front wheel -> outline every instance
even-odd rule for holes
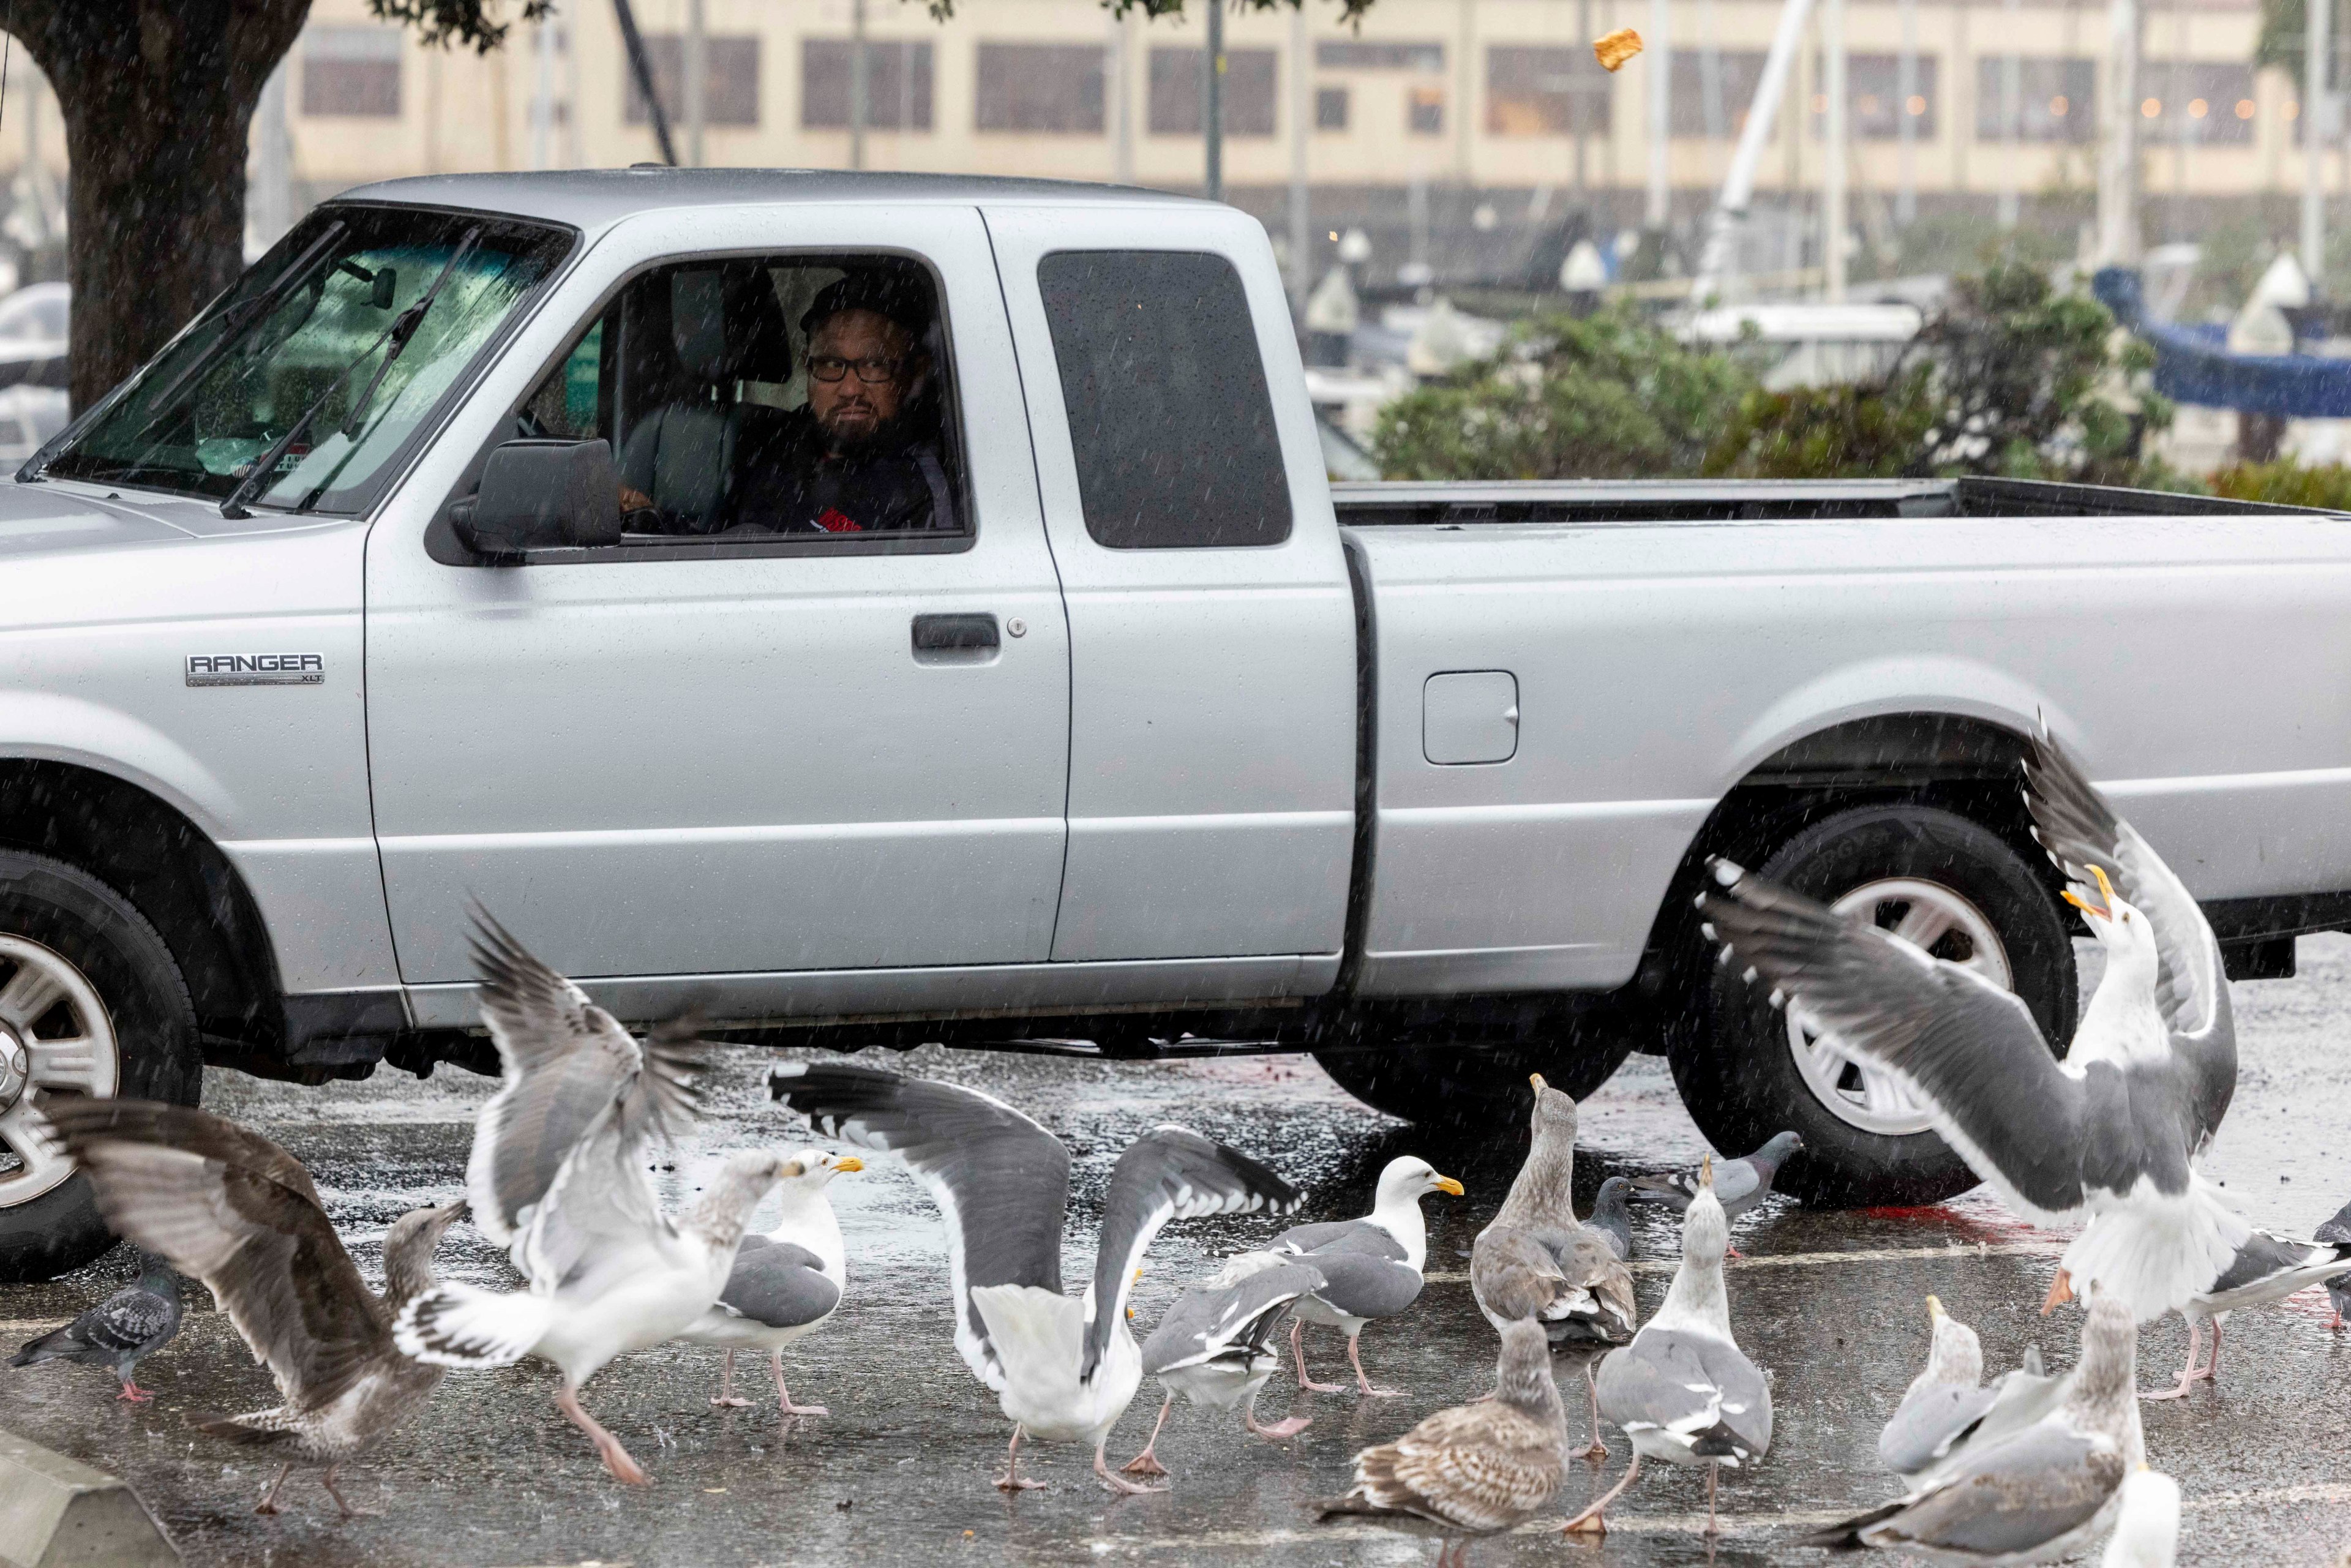
[[[85,1177],[40,1134],[35,1104],[47,1096],[129,1097],[193,1105],[202,1086],[199,1029],[183,976],[167,945],[134,906],[106,884],[66,862],[22,852],[0,850],[0,1283],[46,1280],[92,1260],[113,1244]]]
[[[1781,1175],[1777,1186],[1808,1203],[1825,1207],[1905,1206],[1936,1203],[1976,1186],[1979,1177],[1931,1127],[1930,1116],[1887,1073],[1809,1023],[1800,1005],[1772,1007],[1768,985],[1747,982],[1737,959],[1710,967],[1698,999],[1702,1024],[1676,1041],[1668,1059],[1686,1106],[1709,1142],[1728,1154],[1744,1155],[1784,1129],[1801,1134],[1806,1148]],[[2070,930],[2032,865],[1998,834],[1946,810],[1905,804],[1859,808],[1833,816],[1795,835],[1754,869],[1765,879],[1872,922],[1937,956],[1970,967],[2022,996],[2048,1040],[2070,1040],[2079,994]]]

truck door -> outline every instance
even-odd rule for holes
[[[500,564],[471,558],[444,521],[375,529],[369,549],[368,702],[376,824],[402,974],[412,984],[468,979],[465,906],[477,899],[560,971],[581,977],[883,969],[1041,962],[1049,956],[1063,855],[1069,664],[1056,577],[1041,529],[1007,323],[982,222],[973,210],[864,205],[695,214],[695,251],[678,255],[642,219],[606,236],[558,298],[572,308],[512,351],[534,360],[493,413],[523,435],[611,441],[630,508],[623,541]],[[829,1013],[889,1004],[893,994],[851,976],[822,992]]]
[[[1072,664],[1069,853],[1052,956],[1058,961],[1319,954],[1300,970],[1301,991],[1327,987],[1343,938],[1354,808],[1356,676],[1353,601],[1287,312],[1262,229],[1237,212],[1089,208],[987,214],[1003,277],[1032,425],[1046,523],[1063,585]]]

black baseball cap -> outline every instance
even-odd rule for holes
[[[925,335],[931,322],[931,287],[927,277],[911,267],[868,266],[857,267],[819,291],[799,320],[803,331],[812,336],[820,323],[849,309],[869,309],[894,322],[918,339]]]

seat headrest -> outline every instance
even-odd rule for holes
[[[671,330],[680,365],[689,379],[701,383],[726,385],[740,381],[782,382],[793,373],[789,326],[766,267],[753,262],[680,269],[670,274]]]

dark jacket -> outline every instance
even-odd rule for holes
[[[883,431],[871,446],[832,458],[812,416],[805,407],[787,413],[764,439],[747,441],[739,450],[728,521],[731,525],[793,534],[931,531],[955,531],[961,527],[955,498],[935,444],[903,429]]]

